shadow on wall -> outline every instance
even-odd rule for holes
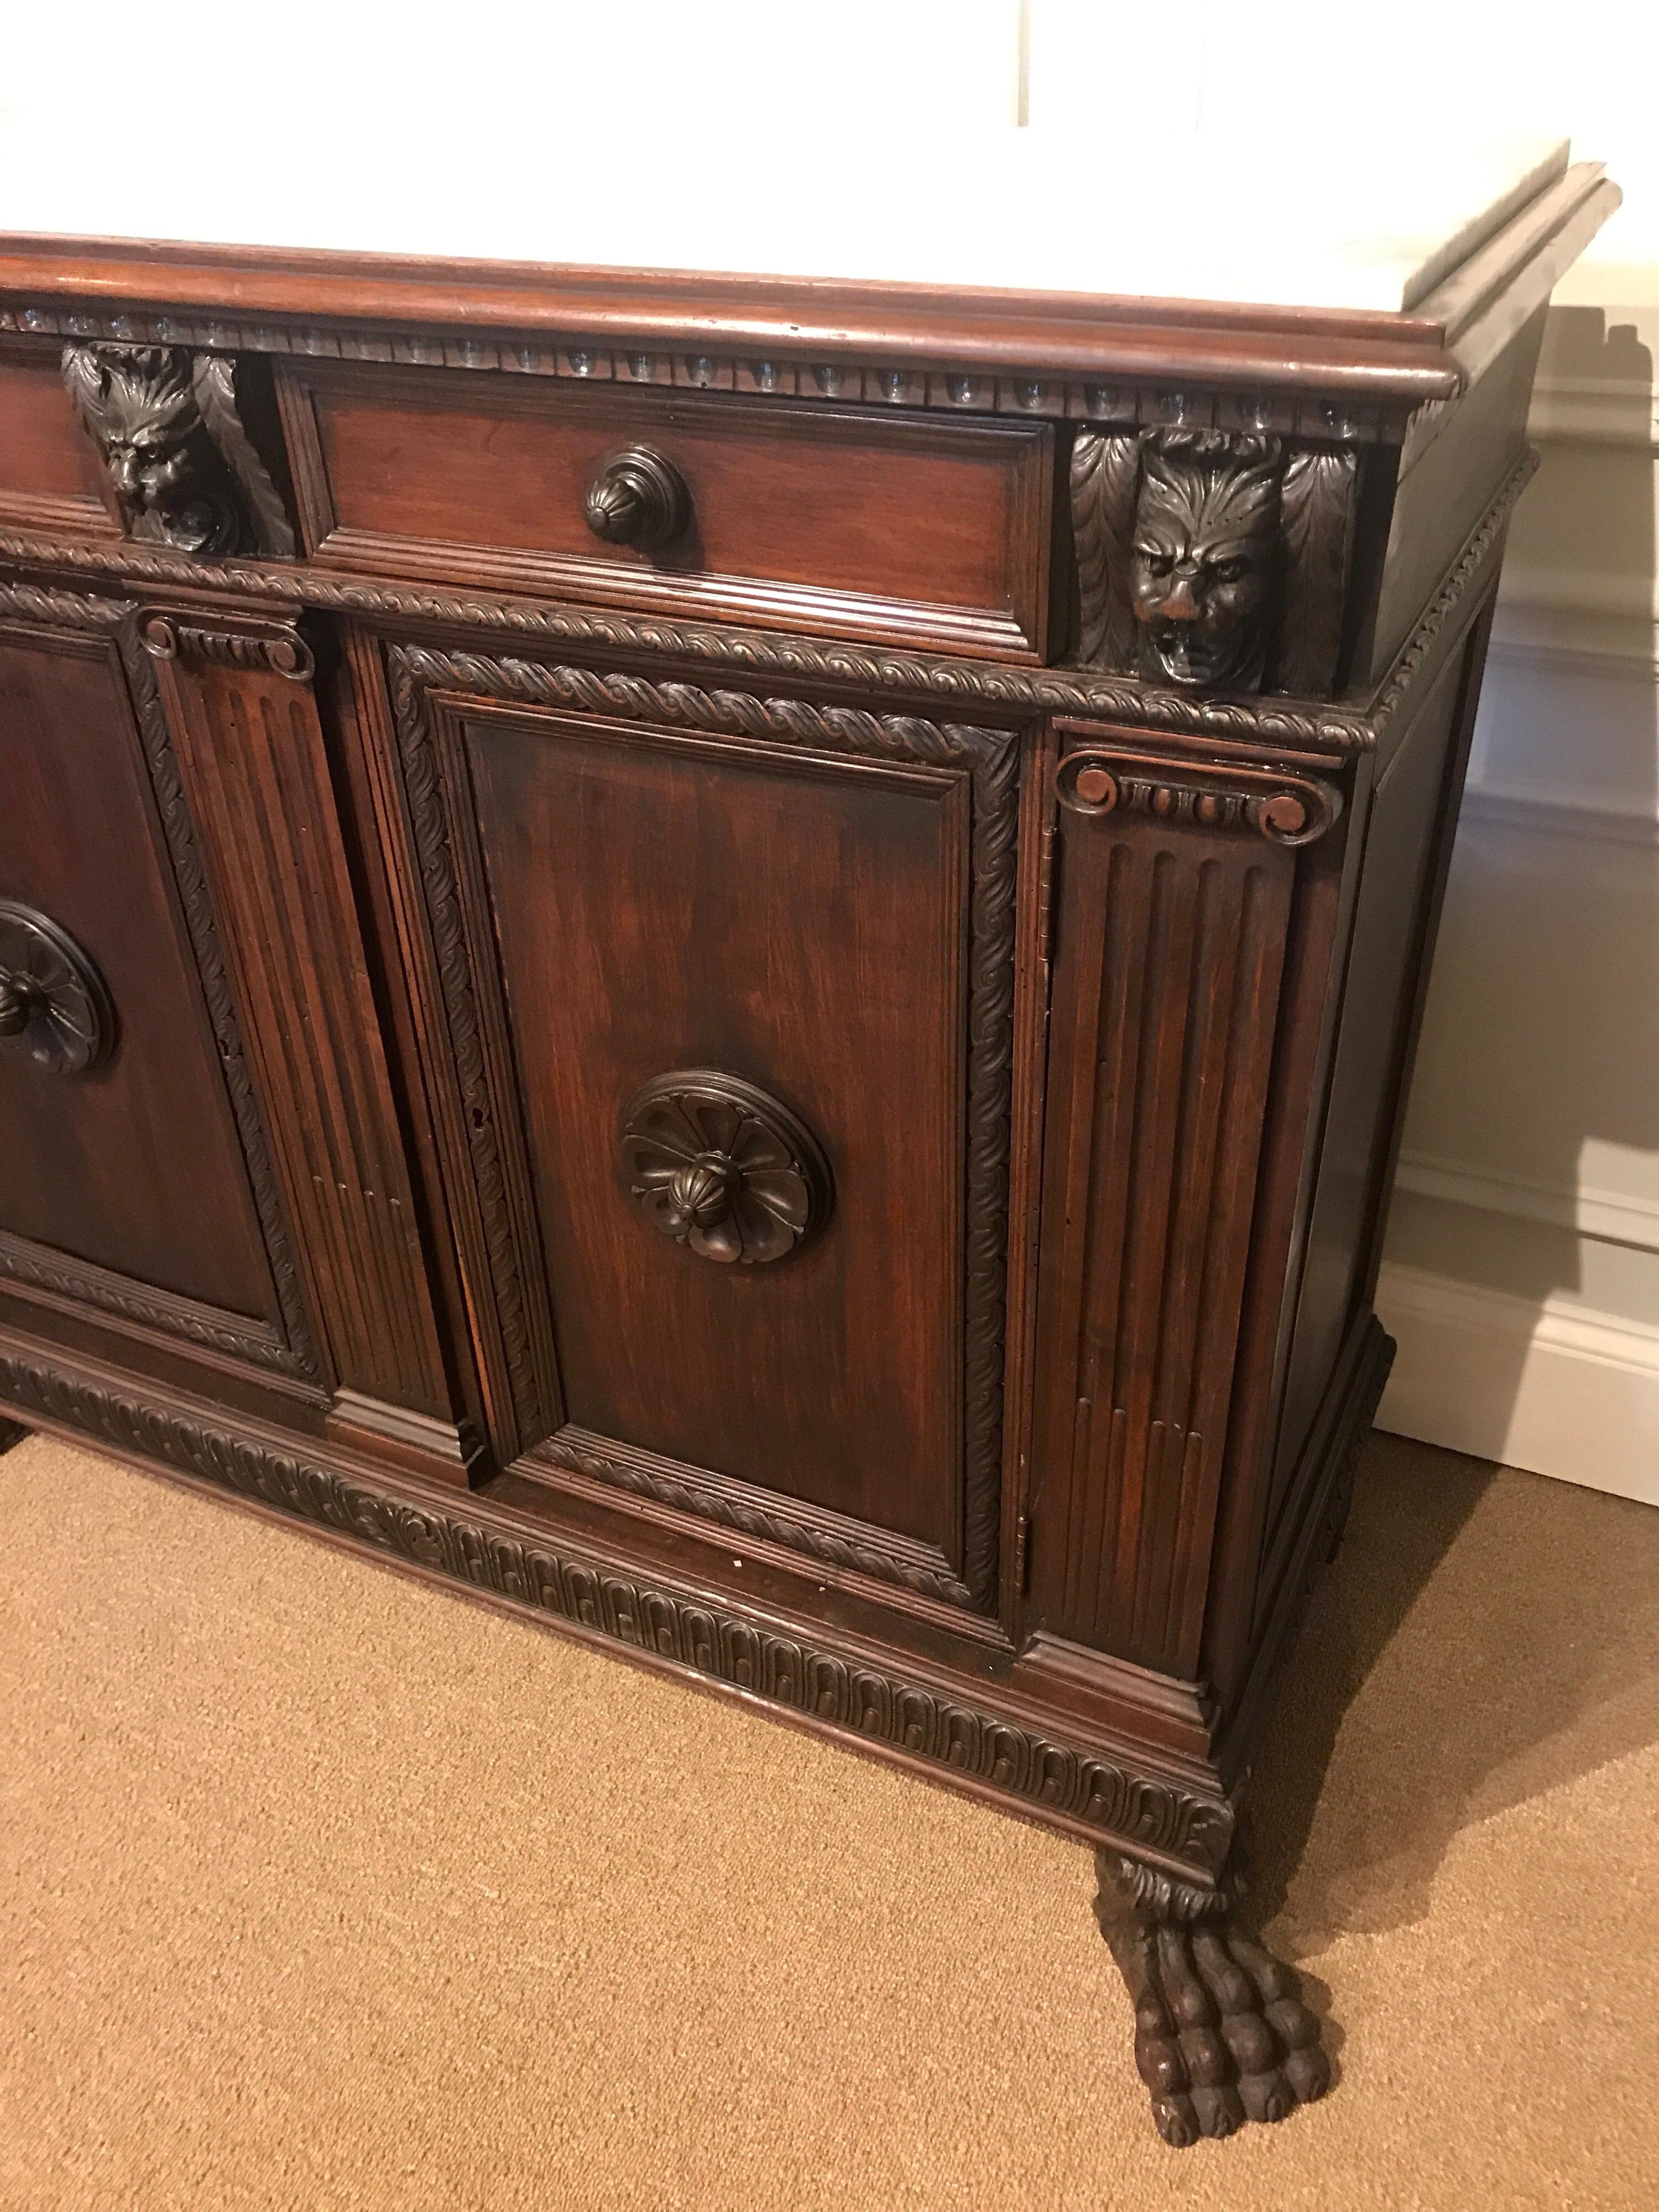
[[[1659,1155],[1659,685],[1656,679],[1654,352],[1636,327],[1594,307],[1552,311],[1534,419],[1544,465],[1518,509],[1413,1086],[1379,1304],[1402,1349],[1381,1421],[1406,1433],[1607,1487],[1638,1489],[1643,1479],[1631,1437],[1659,1401],[1659,1174],[1599,1149]]]
[[[1589,1500],[1572,1488],[1379,1434],[1367,1445],[1348,1538],[1312,1607],[1251,1788],[1257,1825],[1254,1907],[1270,1941],[1293,1960],[1317,1952],[1336,1935],[1370,1935],[1413,1923],[1425,1914],[1435,1875],[1461,1832],[1659,1741],[1659,1513],[1623,1498]]]
[[[1597,307],[1553,311],[1534,420],[1544,465],[1518,509],[1414,1077],[1379,1305],[1402,1347],[1382,1424],[1486,1456],[1429,1452],[1395,1434],[1374,1436],[1363,1458],[1348,1542],[1316,1599],[1251,1789],[1258,1823],[1255,1911],[1288,1956],[1306,1958],[1339,1934],[1370,1935],[1417,1921],[1459,1832],[1659,1740],[1659,1514],[1620,1498],[1590,1501],[1568,1483],[1498,1473],[1490,1458],[1596,1482],[1595,1450],[1631,1462],[1631,1422],[1659,1402],[1659,1201],[1643,1215],[1642,1153],[1659,1154],[1659,666],[1656,666],[1654,337]],[[1600,1346],[1571,1344],[1573,1308],[1651,1331],[1652,1370],[1621,1374]],[[1598,1150],[1635,1204],[1595,1203]],[[1646,1448],[1659,1498],[1659,1433]]]

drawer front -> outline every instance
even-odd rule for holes
[[[107,505],[94,450],[76,418],[63,380],[59,345],[0,337],[0,526],[51,535],[111,538],[119,537],[119,526]]]
[[[945,420],[923,415],[560,383],[500,373],[384,369],[294,362],[280,371],[282,401],[308,553],[316,560],[359,571],[587,599],[635,608],[1036,659],[1044,639],[1054,434],[1046,424]],[[670,473],[634,510],[605,521],[627,541],[599,536],[589,520],[589,495],[624,456],[644,452]]]
[[[497,1379],[498,1443],[523,1468],[667,1505],[954,1603],[991,1602],[998,1503],[1017,751],[1013,736],[722,696],[392,647],[392,691],[416,880],[431,923],[433,1015],[448,1031],[448,1122],[471,1211],[461,1240],[495,1334],[481,1362]]]
[[[12,991],[0,1058],[0,1287],[45,1313],[66,1307],[121,1330],[177,1340],[267,1368],[305,1376],[314,1371],[271,1170],[191,830],[182,806],[168,732],[141,653],[132,654],[131,676],[94,605],[64,595],[60,605],[93,626],[56,630],[0,626],[0,968]]]

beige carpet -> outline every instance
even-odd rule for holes
[[[1115,2208],[1613,2207],[1659,2204],[1659,1512],[1380,1437],[1369,1449],[1349,1544],[1313,1612],[1260,1781],[1261,1895],[1273,1934],[1340,2023],[1336,2089],[1285,2124],[1175,2154],[1152,2136],[1130,2062],[1127,2006],[1090,1917],[1090,1856],[1080,1848],[258,1519],[36,1438],[1,1461],[0,2200],[9,2212],[210,2212],[693,2208],[693,2212]]]

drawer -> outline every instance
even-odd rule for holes
[[[281,398],[307,552],[317,562],[370,574],[578,599],[663,613],[876,640],[1032,661],[1045,644],[1054,434],[1046,423],[943,419],[921,414],[536,379],[515,374],[295,362],[279,372]],[[589,507],[598,495],[611,538],[597,534]]]
[[[108,506],[94,450],[76,419],[60,372],[61,348],[55,343],[0,338],[0,526],[57,537],[112,538],[120,536],[119,523]]]

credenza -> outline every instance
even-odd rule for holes
[[[1392,1348],[1371,1311],[1379,1238],[1509,516],[1530,468],[1523,427],[1549,289],[1618,198],[1563,149],[1447,224],[1388,298],[1190,298],[11,235],[0,242],[0,1394],[12,1419],[170,1471],[1090,1841],[1157,2126],[1171,2144],[1282,2116],[1328,2084],[1316,2021],[1241,1911],[1239,1819],[1266,1716],[1310,1588],[1334,1546]]]

